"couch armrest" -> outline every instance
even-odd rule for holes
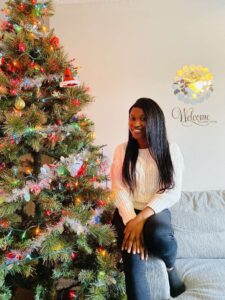
[[[168,277],[166,267],[163,261],[160,259],[156,257],[152,256],[151,255],[147,263],[147,279],[149,283],[151,296],[151,300],[165,300],[170,298],[170,291]]]

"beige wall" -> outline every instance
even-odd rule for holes
[[[126,140],[127,136],[127,111],[131,104],[139,97],[143,96],[150,97],[158,101],[165,113],[170,140],[176,141],[181,147],[185,160],[185,168],[183,190],[225,189],[225,136],[224,132],[225,118],[225,94],[224,89],[225,67],[225,2],[221,0],[173,0],[169,1],[161,0],[119,0],[117,1],[92,1],[76,4],[56,5],[56,13],[50,22],[70,58],[76,58],[76,63],[82,67],[80,71],[80,79],[88,84],[91,89],[91,94],[95,96],[96,102],[88,107],[87,112],[90,117],[95,123],[98,144],[108,144],[105,151],[111,160],[114,146]],[[185,104],[177,99],[171,88],[176,70],[185,64],[200,64],[208,67],[213,74],[215,90],[211,97],[204,102],[195,105]],[[185,108],[194,107],[195,112],[201,114],[210,114],[211,118],[218,122],[205,127],[196,126],[184,127],[176,120],[172,119],[171,112],[174,106]]]
[[[50,22],[55,29],[71,59],[75,57],[78,65],[82,66],[80,73],[81,80],[86,82],[91,88],[91,92],[96,98],[96,102],[89,107],[87,111],[96,124],[97,144],[107,144],[106,153],[111,159],[114,146],[127,139],[127,111],[129,107],[138,97],[147,96],[157,100],[165,112],[170,139],[176,141],[180,146],[184,155],[186,168],[184,175],[183,190],[225,189],[225,136],[224,132],[225,118],[225,101],[224,88],[225,66],[225,2],[208,0],[186,1],[177,0],[167,1],[161,0],[155,1],[151,0],[125,1],[121,0],[116,2],[72,4],[56,6],[56,13]],[[214,81],[215,91],[209,99],[202,103],[194,105],[195,112],[201,114],[210,114],[211,118],[218,122],[205,127],[196,126],[184,127],[171,117],[171,112],[174,106],[187,107],[193,107],[177,100],[172,91],[171,87],[176,70],[185,64],[200,64],[208,67],[214,75]]]

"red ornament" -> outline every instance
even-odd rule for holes
[[[3,25],[2,23],[3,28],[7,31],[11,32],[13,29],[13,24],[8,21],[6,21]]]
[[[10,79],[10,85],[14,87],[20,86],[19,85],[21,81],[20,79]]]
[[[0,225],[1,227],[6,229],[7,228],[9,227],[9,223],[8,220],[2,219],[4,220],[0,220]]]
[[[0,57],[0,66],[4,65],[5,62],[5,58],[4,57]]]
[[[14,66],[12,64],[8,63],[6,67],[7,69],[7,71],[11,72],[15,72],[16,70]]]
[[[76,260],[78,256],[78,253],[74,252],[71,253],[71,258],[72,260]]]
[[[76,99],[72,100],[73,105],[75,106],[79,106],[80,104],[80,103],[79,99]]]
[[[37,0],[32,0],[32,4],[35,5],[37,2]]]
[[[62,125],[62,120],[58,119],[56,123],[59,125]]]
[[[33,60],[30,64],[31,67],[33,68],[35,66],[35,62]]]
[[[75,299],[76,295],[75,291],[74,290],[70,290],[69,293],[69,299],[72,299],[70,300]]]
[[[45,70],[42,66],[40,69],[41,73],[45,73]]]
[[[25,4],[24,3],[20,3],[18,8],[19,8],[20,11],[24,11],[25,9]]]
[[[54,133],[53,133],[48,136],[50,141],[53,143],[55,143],[59,141],[60,139],[60,137]]]
[[[69,68],[66,68],[64,72],[64,81],[60,83],[60,87],[70,87],[78,85],[78,81],[75,79],[74,78],[72,72]]]
[[[63,210],[62,211],[62,215],[64,216],[68,216],[69,215],[69,211]]]
[[[102,201],[103,200],[98,200],[97,203],[98,206],[103,207],[106,205],[106,202]]]
[[[7,254],[6,252],[6,257],[11,260],[14,259],[20,260],[22,257],[22,255],[18,253],[16,253],[8,252]]]
[[[83,164],[78,171],[77,175],[74,177],[80,177],[84,175],[86,167],[85,164]]]
[[[59,45],[59,38],[55,36],[53,36],[50,40],[50,44],[55,48],[57,48]]]
[[[22,255],[20,254],[16,254],[15,257],[17,260],[21,260],[22,259]]]
[[[47,210],[46,209],[45,214],[47,217],[51,216],[52,213],[51,210]]]
[[[26,48],[26,45],[22,42],[20,42],[18,46],[19,51],[21,52],[25,52]]]
[[[49,164],[47,165],[51,168],[55,168],[57,166],[54,164]]]
[[[9,253],[6,253],[6,257],[9,259],[13,259],[17,256],[13,253],[11,252],[7,252]]]
[[[17,95],[17,90],[15,89],[13,89],[9,91],[10,95],[14,95],[13,96]]]

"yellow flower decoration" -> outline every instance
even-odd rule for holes
[[[213,91],[213,86],[212,84],[213,76],[209,71],[207,67],[204,67],[200,65],[184,65],[181,69],[177,70],[174,85],[174,94],[178,95],[181,98],[185,98],[186,102],[193,102],[191,103],[198,102],[195,100],[203,99],[204,97],[209,95],[209,93]]]

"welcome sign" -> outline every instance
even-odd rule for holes
[[[216,121],[211,119],[211,116],[208,114],[203,114],[205,113],[199,114],[201,113],[196,113],[193,107],[189,108],[185,108],[175,107],[172,110],[172,117],[177,120],[182,124],[180,125],[186,126],[188,127],[193,125],[206,126],[212,123],[216,123]]]
[[[198,65],[194,65],[188,66],[186,65],[179,69],[176,73],[175,81],[173,85],[174,94],[179,98],[177,99],[187,104],[194,104],[200,103],[207,99],[213,91],[213,86],[212,82],[213,76],[209,71],[208,68]],[[207,126],[212,123],[216,123],[208,113],[202,112],[201,113],[197,112],[194,107],[181,107],[177,106],[172,109],[172,118],[180,122],[181,125],[189,127],[194,125],[203,126]]]

